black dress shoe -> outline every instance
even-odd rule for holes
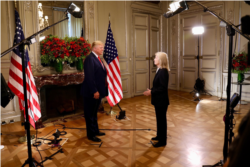
[[[100,132],[95,135],[100,136],[104,136],[105,134],[106,133]]]
[[[158,143],[152,145],[156,148],[161,147],[162,147],[166,146],[166,142],[156,142]]]
[[[94,136],[95,137],[88,137],[89,140],[91,140],[95,142],[101,142],[101,138],[100,140],[99,138]]]
[[[159,139],[156,135],[156,137],[151,138],[151,140],[159,140]]]

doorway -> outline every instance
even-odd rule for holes
[[[221,50],[220,41],[220,37],[219,22],[217,18],[208,13],[202,13],[196,13],[181,15],[180,26],[180,38],[181,52],[179,61],[180,67],[179,73],[181,85],[179,90],[188,91],[192,91],[194,88],[195,82],[198,77],[198,69],[200,78],[205,81],[205,90],[211,94],[217,96],[218,94],[220,82],[219,81],[220,58],[220,48]],[[192,28],[196,26],[203,26],[205,30],[203,34],[199,36],[199,55],[202,57],[199,61],[199,70],[198,67],[198,60],[195,58],[198,54],[198,36],[193,34],[192,33]]]
[[[133,54],[134,60],[133,64],[134,64],[133,70],[134,74],[134,94],[135,96],[140,95],[142,95],[144,91],[151,88],[155,74],[156,70],[156,66],[154,64],[154,57],[156,52],[160,51],[160,24],[161,24],[159,16],[155,16],[150,14],[134,13],[133,16],[133,21],[134,49],[134,56]]]

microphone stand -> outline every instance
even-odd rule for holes
[[[30,131],[30,125],[28,111],[27,93],[26,82],[25,63],[25,45],[27,45],[29,47],[30,44],[32,44],[31,39],[32,39],[37,35],[47,30],[57,24],[61,22],[69,19],[69,18],[66,14],[66,18],[43,29],[34,34],[23,40],[19,43],[5,51],[1,53],[1,57],[2,57],[13,50],[18,47],[22,54],[22,68],[23,86],[24,95],[25,109],[25,114],[26,118],[25,123],[21,124],[25,126],[25,128],[27,135],[27,140],[28,154],[28,158],[22,166],[24,166],[29,163],[29,167],[36,167],[35,163],[39,164],[32,158],[31,144]]]
[[[228,155],[228,147],[232,140],[232,134],[230,131],[230,122],[232,122],[232,118],[230,115],[234,114],[230,112],[230,102],[231,84],[231,75],[232,65],[233,47],[233,36],[235,35],[235,31],[236,31],[247,39],[250,40],[250,38],[247,34],[243,34],[242,31],[237,28],[237,26],[226,20],[212,11],[210,10],[205,6],[199,2],[197,1],[193,1],[195,2],[204,8],[204,12],[208,12],[219,19],[227,24],[227,29],[226,27],[227,33],[227,34],[229,37],[229,48],[228,67],[228,76],[227,95],[226,109],[225,126],[224,144],[223,151],[223,160],[220,160],[217,164],[210,166],[212,165],[203,165],[203,167],[214,167],[219,165],[221,166],[226,162]]]

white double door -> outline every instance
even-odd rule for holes
[[[195,83],[198,76],[198,70],[200,79],[205,80],[205,90],[210,93],[214,95],[218,95],[221,81],[220,73],[221,75],[222,66],[220,58],[220,50],[222,48],[220,40],[221,40],[221,33],[219,25],[219,20],[215,17],[208,13],[203,12],[196,14],[193,13],[189,14],[181,15],[180,34],[180,50],[179,67],[180,85],[180,90],[189,91],[193,91]],[[192,28],[196,26],[204,26],[204,33],[201,35],[199,35],[199,56],[203,56],[199,61],[199,70],[198,67],[198,60],[194,58],[198,55],[198,36],[192,33]]]
[[[133,43],[134,56],[133,54],[134,59],[133,63],[134,81],[134,95],[142,95],[142,94],[147,88],[151,88],[152,87],[152,83],[155,75],[156,70],[156,66],[154,64],[154,57],[156,52],[160,51],[160,21],[159,16],[155,16],[147,14],[134,13],[133,16],[133,39],[134,45]]]

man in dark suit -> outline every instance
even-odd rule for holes
[[[104,44],[100,41],[95,41],[92,45],[92,51],[87,57],[84,62],[84,76],[85,74],[84,80],[81,87],[81,93],[83,97],[84,107],[84,113],[86,122],[87,134],[88,139],[96,142],[100,142],[102,140],[95,136],[102,136],[106,134],[101,132],[100,132],[98,127],[97,118],[97,111],[103,97],[108,96],[108,87],[106,79],[107,79],[107,72],[105,67],[99,56],[103,54],[104,48]]]
[[[158,140],[158,142],[152,146],[157,147],[161,147],[166,145],[167,144],[166,140],[167,134],[167,122],[166,115],[169,103],[168,90],[168,86],[169,76],[168,71],[170,71],[168,59],[168,55],[166,53],[162,52],[157,52],[155,55],[154,64],[158,67],[156,73],[153,83],[153,87],[144,92],[144,95],[148,96],[152,95],[151,98],[151,104],[154,105],[155,109],[157,126],[157,136],[152,138],[152,140]]]

